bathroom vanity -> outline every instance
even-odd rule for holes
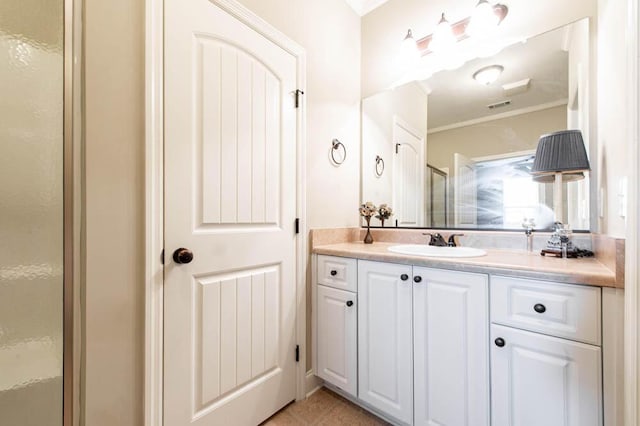
[[[315,246],[313,250],[315,312],[314,371],[331,388],[395,424],[504,426],[515,425],[615,425],[615,396],[622,383],[616,380],[618,343],[616,324],[603,325],[603,318],[615,318],[623,300],[615,274],[596,259],[548,259],[533,253],[489,250],[487,256],[461,259],[419,257],[392,253],[387,249],[394,244],[384,242],[367,245],[357,242]]]

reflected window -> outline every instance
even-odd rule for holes
[[[524,218],[533,218],[539,228],[551,227],[553,220],[553,212],[545,203],[547,196],[547,185],[542,185],[533,181],[530,174],[530,170],[533,163],[533,155],[528,154],[485,161],[479,161],[475,163],[475,170],[477,190],[477,224],[479,228],[497,228],[516,229],[520,228]]]

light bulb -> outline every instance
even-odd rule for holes
[[[499,22],[499,18],[494,11],[493,6],[486,0],[479,0],[479,1],[474,10],[469,23],[465,31],[470,37],[485,37],[491,34],[496,28]]]
[[[473,78],[479,83],[485,85],[489,85],[497,80],[500,75],[505,68],[500,65],[492,65],[480,69],[473,74]]]
[[[415,66],[418,62],[421,56],[415,39],[413,37],[411,29],[409,29],[401,45],[400,52],[400,60],[404,67],[411,67]]]
[[[452,27],[446,19],[444,13],[442,13],[441,19],[436,28],[433,34],[431,42],[429,46],[430,50],[436,53],[440,53],[445,52],[454,47],[457,41],[456,37],[453,33]]]

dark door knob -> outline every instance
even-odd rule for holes
[[[350,300],[346,302],[346,305],[349,307],[353,306],[353,301]]]
[[[542,304],[538,304],[540,303],[534,305],[534,310],[538,313],[543,313],[546,311],[546,307]]]
[[[190,250],[186,248],[179,248],[174,251],[173,256],[173,260],[178,264],[186,264],[190,263],[193,259],[193,252]]]
[[[335,276],[337,275],[337,271],[335,270],[331,270],[330,273],[331,276]]]
[[[416,283],[420,283],[422,281],[422,277],[420,276],[415,276],[414,278],[414,282]]]
[[[505,340],[502,338],[496,338],[495,341],[495,345],[499,347],[504,347],[505,345]]]
[[[402,281],[405,281],[409,279],[407,278],[409,278],[407,274],[402,274],[401,277],[400,277]]]

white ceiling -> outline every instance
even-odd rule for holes
[[[429,130],[457,123],[464,122],[516,110],[526,109],[542,105],[557,104],[568,99],[568,53],[563,49],[566,29],[561,28],[530,39],[525,43],[518,43],[507,48],[493,57],[476,59],[455,70],[438,72],[424,82],[431,90],[428,105],[428,114]],[[488,86],[481,85],[472,78],[473,73],[483,67],[496,64],[504,66],[504,71],[496,82]],[[505,84],[517,82],[527,78],[531,79],[529,91],[507,97],[501,87]],[[490,110],[486,106],[510,99],[511,105]]]
[[[346,3],[353,8],[353,10],[361,16],[363,16],[387,2],[389,0],[345,0]]]

